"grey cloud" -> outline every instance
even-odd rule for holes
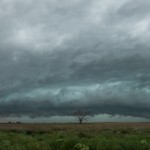
[[[127,18],[127,17],[131,18],[129,17],[141,18],[149,16],[149,10],[150,2],[148,1],[132,0],[134,1],[129,1],[118,10],[119,15],[122,15]]]
[[[124,1],[115,0],[114,2],[106,1],[75,0],[71,1],[67,0],[59,1],[61,0],[25,1],[20,0],[8,1],[1,0],[0,5],[0,98],[0,110],[2,116],[8,116],[12,115],[19,116],[26,115],[31,117],[59,115],[68,115],[72,114],[72,110],[82,107],[89,109],[95,114],[104,113],[137,116],[149,118],[149,104],[148,100],[150,84],[150,63],[149,59],[150,55],[149,35],[149,9],[148,11],[149,2],[145,0],[143,1],[134,0]],[[123,83],[121,85],[106,87],[103,90],[98,88],[92,90],[92,85],[95,84],[105,85],[107,83]],[[49,89],[50,93],[45,94],[33,92],[39,89],[45,90]],[[70,87],[78,87],[79,90],[70,90]],[[91,89],[87,93],[86,90],[90,85]],[[50,91],[57,88],[57,92],[50,92]]]
[[[69,115],[67,116],[73,115],[74,111],[78,109],[84,109],[88,110],[93,114],[107,114],[114,115],[118,114],[119,115],[139,117],[150,118],[150,113],[149,106],[150,108],[149,95],[149,89],[136,87],[135,83],[120,82],[114,83],[105,83],[98,85],[93,85],[78,87],[69,87],[61,89],[57,89],[57,92],[53,92],[48,89],[47,88],[47,92],[40,92],[41,88],[35,92],[18,94],[14,95],[11,95],[0,102],[0,108],[1,116],[21,116],[26,115],[32,117],[44,116],[63,115]]]

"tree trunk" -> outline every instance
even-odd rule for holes
[[[80,125],[82,122],[81,118],[79,121]]]

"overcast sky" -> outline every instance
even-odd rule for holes
[[[96,121],[104,120],[109,121],[110,115],[116,120],[116,116],[121,116],[122,120],[142,120],[150,121],[150,8],[150,2],[147,0],[1,0],[0,3],[0,115],[2,119],[10,118],[15,120],[17,118],[27,118],[30,120],[41,120],[47,118],[52,118],[56,121],[59,116],[71,116],[75,110],[80,109],[88,110],[93,114],[97,116]]]

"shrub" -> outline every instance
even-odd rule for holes
[[[79,143],[74,146],[74,150],[89,150],[89,147],[87,145],[80,143]]]

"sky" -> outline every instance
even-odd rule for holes
[[[89,111],[95,117],[91,117],[91,121],[150,121],[150,26],[150,2],[146,0],[55,0],[1,0],[0,3],[0,121],[17,120],[33,122],[70,122],[74,121],[73,113],[77,110],[84,110]]]

